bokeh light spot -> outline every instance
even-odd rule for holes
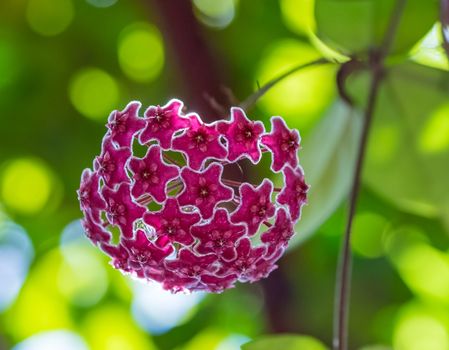
[[[96,7],[103,8],[109,7],[115,4],[118,0],[86,0],[87,2],[88,3]]]
[[[58,277],[58,284],[61,294],[71,303],[77,306],[85,307],[94,305],[102,299],[106,292],[109,284],[108,277],[104,266],[104,262],[107,258],[103,254],[97,250],[85,236],[80,220],[75,220],[67,225],[64,229],[61,235],[60,241],[63,260],[60,267]]]
[[[449,302],[449,257],[445,254],[429,245],[422,243],[416,243],[402,249],[392,256],[393,263],[397,268],[401,277],[410,289],[415,293],[422,297],[443,302]]]
[[[61,330],[45,332],[34,335],[15,346],[12,350],[62,350],[60,349],[69,350],[88,350],[88,348],[84,341],[80,336],[75,333],[67,331]]]
[[[235,9],[237,1],[235,0],[193,0],[196,10],[196,14],[199,20],[205,24],[211,27],[220,28],[224,28],[231,23],[235,16],[236,9]]]
[[[39,332],[57,329],[73,329],[72,317],[69,310],[69,306],[59,292],[56,279],[57,274],[62,260],[58,250],[53,250],[40,257],[37,264],[34,265],[15,303],[7,312],[6,316],[8,320],[7,327],[9,332],[15,339],[22,340]]]
[[[225,338],[226,340],[226,334],[221,331],[217,329],[206,329],[198,334],[186,344],[183,348],[183,350],[188,350],[209,349],[216,349],[222,343]]]
[[[426,313],[420,310],[416,310],[415,312],[410,312],[400,317],[394,329],[393,344],[395,350],[442,350],[449,349],[449,338],[447,330],[444,323],[436,317],[430,313]]]
[[[1,283],[0,294],[0,312],[6,309],[16,298],[27,276],[29,267],[34,255],[33,246],[26,232],[21,226],[9,221],[0,221],[0,279]]]
[[[31,28],[38,33],[45,36],[51,36],[56,35],[64,31],[69,26],[73,19],[74,15],[74,8],[71,0],[29,0],[26,10],[26,18]]]
[[[438,109],[428,120],[423,130],[419,141],[419,145],[422,152],[429,153],[436,153],[444,151],[449,149],[449,104],[445,104],[445,105]]]
[[[164,333],[187,319],[187,317],[192,315],[196,305],[200,302],[204,295],[203,293],[183,294],[171,294],[161,288],[158,284],[154,283],[145,284],[140,282],[133,283],[134,298],[132,308],[133,315],[137,322],[145,329],[154,334]]]
[[[260,100],[258,104],[270,115],[282,115],[290,125],[300,128],[309,127],[322,113],[331,101],[334,95],[334,68],[329,66],[310,67],[293,74],[279,83],[271,89]],[[313,47],[306,43],[290,39],[286,39],[277,42],[269,48],[260,64],[256,78],[261,84],[265,83],[294,67],[298,65],[312,61],[321,56]]]
[[[153,80],[159,76],[162,70],[164,63],[164,48],[161,33],[153,26],[142,23],[138,23],[125,28],[121,34],[118,45],[118,56],[120,65],[124,73],[131,79],[138,82],[148,82]]]
[[[22,214],[32,215],[41,211],[47,203],[52,193],[54,185],[52,175],[47,166],[41,160],[30,158],[24,158],[22,159],[17,159],[6,164],[1,179],[1,196],[3,201],[8,208]]]
[[[367,212],[363,213],[357,214],[354,220],[352,238],[352,246],[355,252],[360,255],[369,258],[375,258],[381,256],[384,251],[384,246],[383,241],[385,232],[388,227],[388,221],[383,217],[375,213]]]
[[[114,78],[102,70],[95,68],[86,68],[76,73],[70,84],[69,91],[70,98],[73,105],[80,113],[89,118],[102,121],[106,120],[109,114],[114,108],[118,101],[119,95],[119,88],[117,83]]]
[[[239,334],[231,334],[220,342],[218,346],[217,346],[215,350],[230,350],[241,349],[241,346],[246,343],[250,341],[251,339],[247,336]]]
[[[118,305],[113,304],[109,304],[104,306],[95,308],[91,311],[83,322],[82,329],[91,350],[153,350],[155,348],[148,335],[146,334],[136,326],[127,310]]]

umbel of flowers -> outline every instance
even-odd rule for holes
[[[139,102],[130,102],[123,111],[114,111],[109,117],[100,155],[94,159],[93,169],[83,170],[78,196],[84,216],[82,223],[88,238],[111,257],[112,267],[137,278],[159,282],[164,288],[173,292],[198,290],[217,292],[233,287],[236,282],[253,282],[265,277],[277,267],[275,263],[282,255],[294,233],[294,224],[300,218],[301,208],[306,201],[307,187],[297,156],[300,140],[298,131],[289,129],[280,117],[271,118],[272,131],[267,134],[261,122],[249,120],[242,109],[231,108],[231,120],[205,124],[196,113],[183,115],[183,102],[173,99],[164,106],[150,106],[141,118],[138,114],[141,106]],[[258,184],[230,180],[223,177],[224,168],[245,158],[255,165],[260,161],[264,152],[270,152],[272,160],[271,171],[283,174],[284,186],[276,189],[268,178]],[[144,148],[143,157],[132,155],[137,144]]]

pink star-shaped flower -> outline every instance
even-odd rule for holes
[[[307,202],[307,194],[309,187],[305,182],[303,171],[300,167],[296,168],[295,170],[288,166],[286,166],[283,171],[286,185],[277,197],[277,202],[288,206],[292,220],[296,221],[300,218],[302,206]]]
[[[236,274],[232,274],[221,277],[219,276],[207,274],[203,274],[200,279],[202,284],[197,287],[197,290],[204,290],[210,292],[217,293],[221,293],[226,289],[233,288],[236,281],[237,281],[238,277]]]
[[[242,109],[234,107],[231,110],[231,122],[220,122],[217,124],[217,128],[225,137],[228,143],[228,160],[233,162],[243,157],[247,157],[255,164],[259,162],[261,157],[261,152],[259,146],[260,135],[265,132],[264,126],[262,122],[255,122],[248,119]]]
[[[135,134],[142,130],[145,125],[145,121],[138,116],[138,112],[141,106],[141,102],[132,102],[127,105],[123,111],[116,111],[112,112],[108,119],[108,124],[106,125],[110,131],[112,141],[116,143],[120,147],[131,147],[133,138]]]
[[[294,233],[293,223],[289,216],[284,208],[280,208],[276,214],[276,219],[274,225],[261,235],[261,240],[267,247],[267,256],[271,257],[279,247],[286,247],[290,239]]]
[[[140,143],[145,144],[154,139],[158,140],[160,145],[163,149],[167,149],[171,148],[173,135],[178,131],[183,129],[189,126],[189,120],[181,116],[181,111],[183,104],[182,102],[176,99],[172,99],[164,107],[156,106],[151,106],[146,110],[145,115],[146,127],[142,132],[139,139]]]
[[[108,219],[111,223],[120,227],[122,233],[125,238],[133,238],[133,225],[136,220],[142,218],[147,209],[132,201],[130,194],[130,185],[127,183],[121,183],[115,191],[107,187],[103,187],[102,192],[107,204],[107,208],[106,212]]]
[[[157,271],[153,270],[147,275],[155,281],[159,281],[162,285],[163,289],[168,290],[174,293],[182,292],[186,290],[196,290],[197,286],[199,285],[199,281],[197,277],[187,277],[181,274],[167,270],[164,267],[164,270]]]
[[[167,198],[166,189],[167,183],[174,178],[178,177],[179,173],[178,167],[165,164],[162,160],[161,155],[161,148],[157,145],[153,145],[148,150],[144,158],[143,159],[132,157],[129,164],[130,169],[133,173],[134,182],[131,193],[136,198],[148,193],[152,196],[155,201],[162,203]]]
[[[131,239],[123,239],[122,242],[123,247],[130,253],[129,256],[128,263],[132,268],[137,269],[144,269],[149,266],[159,266],[162,261],[168,256],[173,253],[174,249],[170,245],[163,248],[157,247],[154,243],[150,242],[145,234],[143,230],[137,230],[135,238]]]
[[[100,176],[95,172],[93,172],[89,169],[85,169],[82,174],[80,187],[78,191],[78,196],[80,203],[81,210],[86,213],[90,214],[90,215],[94,221],[99,222],[101,221],[100,217],[101,211],[106,209],[106,204],[99,191],[99,182]]]
[[[188,161],[188,165],[193,169],[198,170],[202,167],[203,163],[206,159],[212,158],[220,160],[225,158],[227,154],[225,147],[220,143],[220,134],[216,129],[216,124],[206,124],[202,123],[198,115],[194,114],[189,115],[190,123],[190,127],[181,135],[173,139],[173,149],[181,151],[187,155]]]
[[[205,273],[212,274],[217,270],[218,266],[215,264],[217,260],[216,256],[214,254],[204,255],[196,255],[190,250],[184,248],[179,251],[177,259],[171,261],[167,261],[166,265],[170,270],[175,271],[179,275],[186,277],[193,277],[199,279],[201,275]]]
[[[228,212],[224,209],[217,209],[213,217],[210,222],[203,225],[193,226],[191,232],[193,236],[199,239],[199,243],[196,247],[196,251],[201,254],[215,253],[218,256],[226,260],[234,259],[236,254],[235,249],[235,245],[238,239],[242,237],[246,232],[246,226],[231,223],[229,219]]]
[[[204,220],[212,216],[214,208],[219,202],[228,200],[233,197],[233,189],[223,185],[220,181],[223,169],[221,165],[214,163],[202,172],[197,172],[185,167],[181,170],[181,176],[184,183],[184,191],[179,195],[178,199],[180,206],[189,205],[197,206]]]
[[[119,148],[115,148],[109,134],[107,134],[103,141],[101,155],[95,159],[94,168],[103,179],[106,185],[112,188],[117,184],[130,181],[125,169],[125,165],[131,155],[130,149],[125,147]]]
[[[256,267],[259,261],[263,260],[263,256],[265,252],[265,247],[257,247],[253,248],[251,245],[251,241],[247,238],[242,238],[238,243],[236,249],[237,253],[235,259],[229,262],[223,260],[223,265],[221,269],[217,273],[218,275],[225,274],[223,275],[236,273],[239,277],[239,281],[244,282],[249,281],[251,275]]]
[[[111,234],[107,231],[100,225],[94,221],[90,215],[86,215],[81,221],[83,227],[86,235],[92,242],[95,246],[99,243],[108,243],[111,239]]]
[[[120,270],[125,273],[129,273],[133,271],[132,267],[129,264],[129,258],[130,258],[128,250],[126,249],[120,244],[117,246],[109,244],[101,244],[101,249],[112,258],[110,264],[116,269]]]
[[[257,232],[261,223],[273,216],[275,212],[275,208],[271,200],[271,194],[273,189],[273,185],[271,181],[266,179],[256,188],[249,184],[245,183],[240,186],[240,197],[241,202],[238,208],[234,212],[231,217],[231,222],[238,223],[242,222],[246,224],[248,228],[248,234],[253,235]]]
[[[187,213],[182,211],[178,204],[177,200],[173,198],[169,198],[166,202],[162,210],[158,212],[149,212],[145,214],[144,221],[155,229],[157,237],[157,245],[162,247],[171,242],[177,242],[186,245],[191,245],[194,241],[194,240],[190,233],[190,229],[192,226],[200,221],[200,215],[196,213]]]
[[[271,150],[272,154],[272,165],[271,167],[274,172],[280,171],[287,162],[294,168],[298,165],[298,158],[297,153],[300,143],[300,136],[298,130],[290,130],[286,125],[283,119],[278,117],[271,118],[272,129],[271,133],[262,136],[261,143]]]
[[[252,268],[246,271],[243,275],[242,281],[255,282],[263,278],[266,278],[273,271],[279,267],[275,263],[280,257],[282,255],[282,251],[283,250],[279,249],[276,255],[275,254],[276,258],[265,259],[263,258],[258,260],[253,264]]]

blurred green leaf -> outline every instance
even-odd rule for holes
[[[317,26],[317,34],[329,46],[345,54],[354,54],[365,53],[376,46],[380,46],[388,26],[396,1],[392,0],[315,0],[315,14]],[[407,0],[391,52],[396,53],[405,53],[421,38],[427,33],[438,18],[438,0]]]
[[[243,345],[241,350],[325,350],[328,348],[319,341],[314,338],[308,336],[292,335],[280,335],[276,336],[267,336]]]
[[[302,218],[297,226],[297,234],[292,241],[293,245],[303,241],[316,231],[319,226],[331,215],[348,193],[352,179],[351,176],[361,128],[361,119],[359,114],[339,100],[329,110],[327,114],[309,135],[302,141],[301,162],[306,176],[306,180],[311,187],[309,191],[309,204],[303,209]]]

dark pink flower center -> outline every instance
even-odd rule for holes
[[[306,195],[308,188],[308,186],[303,182],[299,180],[297,182],[296,180],[295,192],[296,198],[300,199],[304,199]]]
[[[113,203],[109,208],[109,213],[112,217],[117,219],[126,216],[126,206],[121,203]]]
[[[249,124],[246,124],[240,131],[237,136],[237,140],[239,141],[243,141],[250,142],[254,140],[255,139],[255,135],[253,125]]]
[[[175,235],[178,232],[179,228],[179,223],[171,222],[163,226],[163,232],[168,235],[171,236]]]
[[[235,264],[236,266],[236,267],[240,273],[245,274],[246,271],[250,268],[252,264],[247,260],[249,259],[238,259]]]
[[[190,277],[196,277],[200,275],[202,271],[202,268],[198,265],[191,265],[193,266],[184,267],[182,270],[182,272],[186,275]]]
[[[157,171],[150,168],[143,168],[145,169],[141,170],[140,175],[141,179],[147,182],[151,182],[156,183],[158,182],[159,178]]]
[[[149,251],[143,251],[133,248],[131,249],[132,255],[132,261],[140,265],[145,265],[151,258],[151,252]]]
[[[109,123],[109,128],[114,131],[120,133],[124,133],[127,131],[126,120],[125,116],[123,115],[120,115],[116,116],[115,120]]]
[[[104,156],[105,157],[101,158],[99,163],[100,167],[99,172],[105,174],[109,174],[113,173],[116,169],[116,165],[108,151]]]
[[[268,204],[269,203],[260,203],[253,205],[251,208],[251,212],[255,215],[261,217],[259,218],[263,218],[266,216],[267,212],[270,208]]]
[[[159,106],[157,106],[157,109],[154,116],[150,117],[152,121],[153,127],[153,129],[166,129],[170,127],[170,121],[165,111]]]
[[[208,186],[200,186],[198,189],[198,196],[203,199],[208,198],[210,194],[210,190]]]
[[[209,141],[209,136],[207,133],[207,131],[202,128],[201,129],[194,131],[190,134],[190,139],[191,147],[194,148],[198,149],[202,151],[206,151],[207,149],[207,145]]]
[[[292,152],[296,152],[299,146],[299,144],[297,138],[294,134],[290,133],[288,137],[284,137],[282,140],[281,145],[281,149],[284,151]]]
[[[230,238],[225,236],[227,236],[227,232],[221,232],[217,230],[213,230],[211,234],[211,242],[210,242],[214,250],[219,251],[224,250],[222,249],[230,245],[229,239]]]

